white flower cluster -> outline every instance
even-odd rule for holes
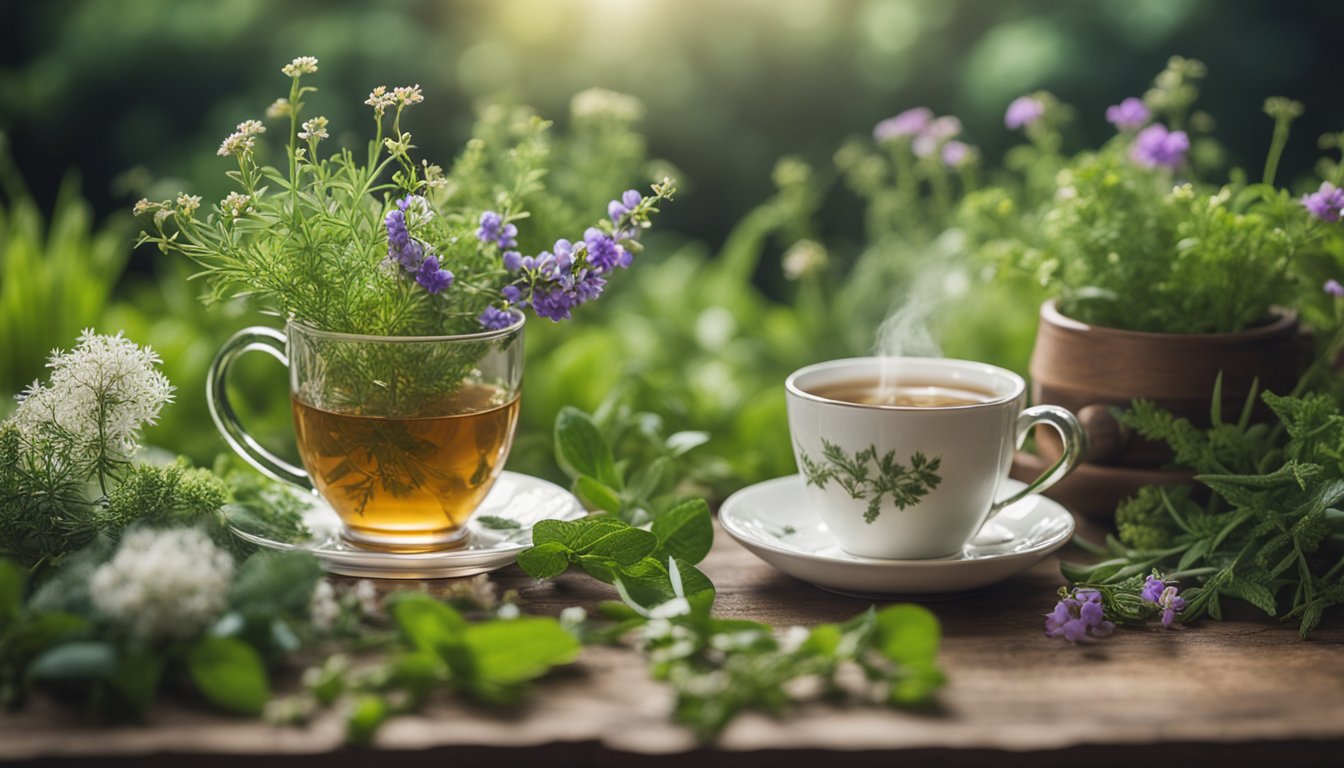
[[[302,123],[302,130],[297,134],[299,139],[307,140],[311,139],[315,141],[328,138],[327,127],[329,123],[328,119],[324,116],[317,116]]]
[[[378,118],[382,118],[388,108],[395,105],[400,109],[410,105],[423,102],[424,98],[420,85],[394,87],[390,92],[386,86],[378,86],[373,89],[364,103],[374,108],[375,114]]]
[[[235,567],[232,556],[214,544],[204,532],[193,528],[160,530],[136,529],[124,537],[115,556],[92,573],[89,584],[92,603],[100,613],[125,628],[138,638],[148,641],[190,638],[214,622],[225,610]]]
[[[251,204],[251,196],[244,194],[233,191],[228,194],[225,199],[220,202],[220,211],[226,216],[232,219],[237,219],[247,214],[255,212]]]
[[[265,132],[265,127],[259,120],[250,119],[238,124],[236,131],[224,140],[217,151],[217,155],[222,156],[249,154],[255,147],[255,137]]]
[[[171,401],[173,388],[166,377],[155,368],[161,359],[148,347],[139,347],[119,332],[116,336],[98,335],[86,328],[71,352],[54,351],[47,366],[51,371],[48,385],[36,381],[19,396],[20,404],[12,419],[21,432],[34,441],[56,438],[69,442],[74,451],[90,459],[100,457],[115,461],[129,460],[138,448],[141,427],[155,423],[162,406]]]
[[[602,88],[590,88],[574,95],[570,104],[571,116],[577,120],[609,117],[625,123],[633,123],[642,119],[646,111],[642,102],[633,96]]]
[[[310,56],[302,56],[294,58],[291,63],[282,67],[282,73],[290,77],[298,77],[305,74],[312,74],[318,72],[318,59]]]

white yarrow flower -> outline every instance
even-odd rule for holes
[[[291,63],[282,67],[282,73],[290,77],[298,77],[304,74],[310,74],[318,72],[318,61],[315,57],[307,56],[303,56],[294,58]]]
[[[387,86],[378,86],[371,91],[369,96],[364,103],[374,108],[377,117],[382,117],[388,107],[392,106],[396,101],[395,96],[388,92]]]
[[[394,102],[403,107],[423,102],[423,96],[420,85],[417,84],[409,87],[395,87],[392,92],[392,98]]]
[[[149,347],[139,347],[119,333],[115,336],[98,335],[86,328],[71,352],[53,351],[47,366],[51,371],[48,384],[34,382],[19,397],[19,407],[11,418],[19,430],[31,436],[49,435],[71,440],[74,453],[90,460],[101,457],[114,461],[128,461],[139,447],[140,429],[146,424],[154,424],[163,405],[172,401],[173,387],[165,376],[155,368],[161,360]]]
[[[217,151],[218,156],[240,155],[250,153],[255,148],[255,139],[253,134],[247,134],[240,132],[236,132],[225,138]]]
[[[591,88],[573,95],[570,105],[571,116],[577,120],[606,117],[610,117],[622,122],[632,123],[641,120],[646,112],[642,102],[636,97],[603,88]]]
[[[324,116],[317,116],[302,123],[302,130],[297,134],[300,139],[307,140],[311,139],[316,140],[324,139],[328,138],[328,133],[326,129],[328,125],[328,119]]]
[[[216,621],[225,610],[235,565],[232,557],[213,543],[205,533],[196,528],[161,530],[141,529],[130,532],[123,539],[115,556],[92,573],[89,584],[91,601],[98,611],[140,639],[148,641],[191,638]]]
[[[266,129],[263,123],[254,119],[250,119],[238,124],[236,132],[245,136],[255,136],[265,132]]]
[[[200,207],[201,197],[196,195],[188,195],[184,193],[180,193],[176,199],[177,204],[181,213],[186,216],[190,216]]]
[[[251,199],[249,195],[239,193],[235,192],[230,192],[220,204],[220,209],[223,214],[231,218],[236,219],[255,211],[251,206]]]

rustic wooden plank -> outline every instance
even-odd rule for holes
[[[713,750],[700,749],[685,731],[668,723],[669,692],[649,678],[641,658],[626,649],[587,648],[578,666],[555,677],[518,713],[493,713],[451,701],[438,702],[421,715],[398,718],[387,725],[376,745],[416,764],[465,755],[494,760],[523,756],[579,764],[618,764],[639,756],[664,765],[676,754],[699,763],[779,764],[783,757],[820,759],[822,751],[843,751],[855,765],[890,761],[892,750],[914,759],[969,765],[1018,757],[1034,765],[1082,760],[1094,765],[1165,755],[1344,757],[1344,630],[1335,618],[1306,642],[1298,641],[1294,627],[1247,615],[1175,631],[1127,630],[1091,646],[1073,646],[1043,637],[1043,614],[1051,608],[1060,579],[1053,557],[1020,577],[976,593],[926,603],[944,624],[942,662],[950,678],[937,712],[920,714],[816,705],[782,720],[751,714],[736,720]],[[0,717],[0,758],[81,761],[90,757],[123,758],[131,765],[156,757],[167,765],[188,759],[201,766],[246,755],[290,756],[294,764],[337,764],[365,753],[342,750],[340,722],[327,716],[305,730],[219,717],[193,708],[160,706],[145,726],[110,728],[92,726],[48,702],[37,702],[26,711]],[[841,620],[867,608],[869,602],[827,593],[774,571],[720,532],[703,568],[719,588],[719,612],[783,626]],[[578,575],[538,584],[512,567],[492,577],[502,589],[518,589],[526,611],[553,615],[569,605],[592,606],[614,596],[610,588]]]

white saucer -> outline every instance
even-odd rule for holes
[[[302,519],[312,533],[308,540],[293,542],[281,542],[242,528],[230,521],[230,527],[237,536],[262,547],[278,550],[304,549],[315,555],[329,572],[358,577],[416,579],[467,576],[499,569],[515,562],[518,553],[531,546],[531,526],[543,519],[573,520],[588,514],[576,498],[566,490],[548,481],[522,474],[504,471],[468,524],[468,539],[463,547],[449,551],[401,554],[356,548],[340,538],[341,521],[335,512],[317,495],[296,488],[292,491],[308,505]],[[485,527],[480,521],[493,517],[517,523],[519,527],[505,529]]]
[[[1045,497],[1034,494],[1006,508],[957,554],[931,560],[889,560],[861,557],[847,553],[838,546],[817,512],[806,503],[802,476],[793,475],[759,483],[736,492],[722,504],[718,517],[724,529],[754,554],[785,573],[836,593],[865,597],[930,594],[965,591],[985,587],[1025,570],[1067,542],[1075,529],[1074,518],[1064,507]],[[1025,487],[1019,481],[1006,480],[1001,492],[1005,497]]]

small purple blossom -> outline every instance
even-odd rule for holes
[[[873,136],[875,141],[882,142],[902,137],[921,134],[929,125],[933,118],[933,112],[925,107],[915,107],[904,111],[895,116],[881,121],[874,127]]]
[[[523,301],[523,293],[521,288],[516,285],[508,285],[501,289],[501,295],[509,306],[515,306],[520,305]]]
[[[419,243],[410,236],[407,226],[404,210],[399,202],[399,209],[390,211],[385,218],[385,225],[387,230],[389,243],[388,258],[399,264],[408,271],[414,271],[419,268],[423,253],[423,249]]]
[[[1335,297],[1344,297],[1344,286],[1338,281],[1334,279],[1330,279],[1325,282],[1323,288],[1324,292]]]
[[[960,141],[952,140],[943,145],[942,152],[942,158],[945,164],[952,168],[959,168],[967,161],[971,154],[971,148],[966,144]]]
[[[522,266],[522,255],[517,251],[510,250],[503,253],[502,258],[502,263],[505,269],[512,272],[518,271]]]
[[[416,282],[422,286],[426,291],[432,294],[437,294],[445,290],[452,284],[454,277],[450,271],[440,268],[438,258],[432,254],[425,257],[415,275]]]
[[[1311,215],[1319,220],[1330,223],[1339,221],[1344,210],[1344,191],[1329,182],[1323,182],[1317,192],[1305,195],[1301,199],[1301,203]]]
[[[608,205],[608,215],[612,222],[617,223],[624,216],[629,213],[641,203],[643,198],[640,192],[633,189],[625,191],[619,200],[612,200]]]
[[[1154,575],[1149,575],[1146,579],[1141,595],[1141,599],[1148,602],[1156,603],[1166,586],[1164,582]]]
[[[1045,105],[1041,100],[1033,96],[1021,96],[1010,103],[1005,113],[1004,121],[1007,128],[1011,130],[1016,130],[1032,124],[1039,120],[1045,113]]]
[[[485,211],[481,215],[478,229],[476,235],[479,240],[485,243],[493,243],[503,249],[514,248],[517,244],[516,237],[518,233],[517,227],[510,223],[503,223],[502,217],[496,211]]]
[[[1173,169],[1181,165],[1190,146],[1187,134],[1183,131],[1170,131],[1162,124],[1152,124],[1138,133],[1130,149],[1130,158],[1139,165],[1147,168],[1164,167]]]
[[[1106,120],[1111,123],[1120,131],[1137,131],[1149,122],[1151,116],[1150,112],[1142,100],[1135,97],[1127,97],[1118,104],[1109,106],[1106,111]]]
[[[1046,616],[1045,632],[1048,637],[1062,637],[1073,644],[1107,636],[1114,630],[1115,624],[1104,619],[1104,612],[1099,591],[1093,589],[1075,588],[1072,594],[1060,600],[1053,611]]]
[[[622,253],[624,249],[616,243],[612,237],[595,228],[589,227],[584,234],[584,240],[587,252],[587,262],[600,272],[607,272],[621,264],[623,260],[628,267],[628,260],[624,259]]]
[[[489,330],[501,330],[508,327],[513,324],[514,320],[513,314],[506,310],[493,306],[488,306],[477,319],[482,327]]]
[[[912,151],[917,157],[924,158],[933,155],[940,145],[957,136],[962,132],[962,122],[954,116],[942,116],[933,120],[914,139],[911,146]]]

